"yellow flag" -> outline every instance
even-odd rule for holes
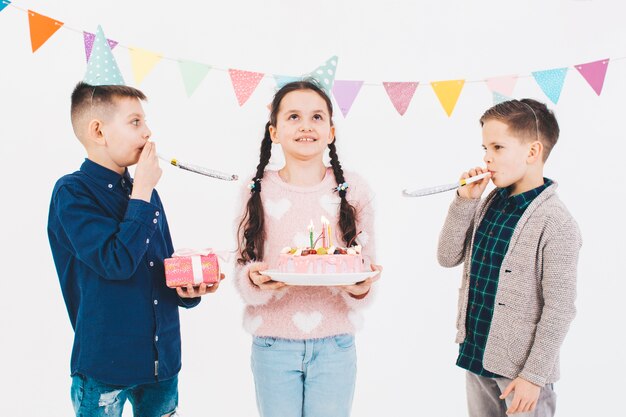
[[[440,81],[432,82],[431,85],[440,102],[449,117],[451,116],[465,82],[465,80],[448,80],[446,81]]]
[[[162,58],[162,55],[139,48],[129,48],[131,60],[132,69],[136,85],[141,83],[145,77]]]

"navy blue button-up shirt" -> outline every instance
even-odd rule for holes
[[[553,183],[550,179],[544,178],[544,184],[528,191],[510,197],[508,188],[499,189],[476,232],[473,243],[468,306],[466,320],[466,339],[460,344],[457,365],[476,374],[491,378],[500,376],[483,368],[483,358],[492,319],[501,266],[507,251],[511,238],[519,220],[527,208],[540,193]]]
[[[180,300],[175,290],[166,288],[163,261],[173,253],[171,238],[162,204],[155,189],[149,202],[130,198],[132,182],[127,170],[123,176],[86,159],[79,170],[58,180],[53,190],[48,221],[48,235],[64,299],[75,334],[71,360],[71,375],[79,373],[106,383],[127,386],[172,378],[179,372],[181,365],[181,345],[178,306],[191,307],[198,304],[200,299]]]

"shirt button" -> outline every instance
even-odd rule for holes
[[[157,210],[155,213],[155,217],[156,215],[158,217],[160,214],[159,210],[158,212]]]
[[[493,231],[490,231],[489,234],[489,236],[493,236]]]
[[[155,336],[155,342],[158,342],[158,338],[159,340],[158,336]]]
[[[485,261],[486,260],[486,256],[483,256],[482,259],[482,261]]]
[[[155,299],[154,301],[154,305],[158,305],[158,300]]]
[[[152,268],[154,266],[154,262],[152,261],[150,261],[149,264]]]
[[[108,188],[111,189],[113,188],[113,185],[112,184],[108,184]]]
[[[146,240],[146,244],[149,244],[150,240],[149,238],[147,239]]]
[[[153,218],[153,223],[156,224],[158,222],[156,218],[154,220]]]

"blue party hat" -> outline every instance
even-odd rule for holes
[[[124,80],[115,60],[108,42],[100,25],[99,24],[96,34],[91,55],[88,62],[86,72],[83,81],[88,84],[96,86],[113,85],[125,85]]]

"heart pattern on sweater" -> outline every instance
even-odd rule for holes
[[[296,313],[292,318],[292,320],[296,326],[304,333],[309,333],[319,326],[322,320],[322,314],[318,311],[314,311],[314,312],[307,314],[300,312]]]
[[[256,316],[252,317],[250,316],[246,316],[244,320],[243,326],[246,331],[251,334],[254,334],[256,331],[261,325],[263,321],[262,317],[260,316]]]
[[[289,209],[291,206],[291,202],[287,199],[283,199],[276,201],[268,199],[264,203],[264,208],[267,213],[275,219],[280,220],[283,216]]]
[[[359,312],[354,310],[351,310],[348,315],[348,318],[353,325],[356,331],[362,328],[364,321],[363,315]]]
[[[321,206],[327,213],[333,217],[337,215],[339,211],[340,199],[337,194],[325,194],[320,198],[319,202]]]

